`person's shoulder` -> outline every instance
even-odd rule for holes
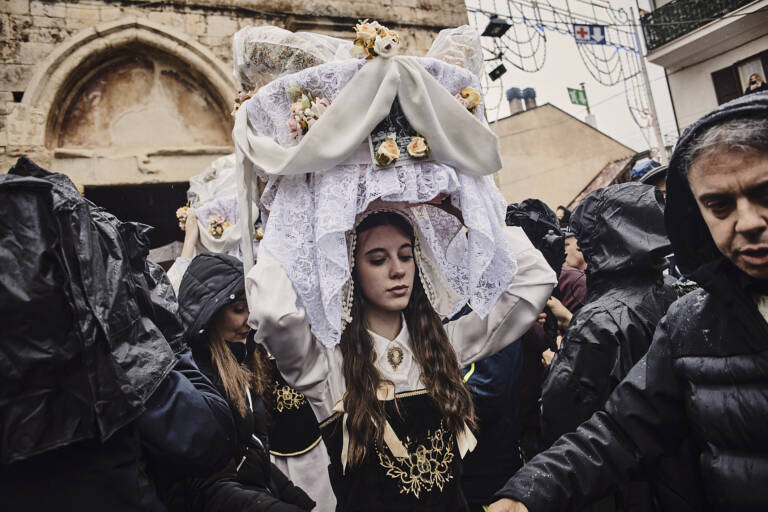
[[[697,346],[702,338],[702,332],[709,332],[721,322],[724,311],[720,302],[716,300],[710,293],[700,288],[697,288],[683,296],[671,304],[666,314],[664,321],[668,342],[674,347],[673,352],[688,353]]]
[[[684,319],[693,320],[700,320],[705,319],[718,308],[717,303],[709,292],[701,288],[696,288],[679,298],[670,305],[667,314],[668,321],[676,321]]]

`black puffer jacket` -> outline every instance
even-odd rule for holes
[[[638,467],[653,464],[661,455],[672,453],[685,441],[691,446],[696,463],[688,491],[667,497],[673,503],[667,510],[763,511],[768,507],[768,328],[751,295],[766,294],[766,282],[752,280],[719,254],[699,211],[685,177],[683,155],[695,137],[711,126],[736,118],[768,117],[768,94],[754,94],[724,105],[689,128],[680,139],[669,167],[666,218],[669,236],[681,270],[703,287],[676,301],[660,323],[648,353],[616,388],[603,409],[520,470],[497,495],[518,499],[532,511],[570,510],[605,493],[613,486],[629,478]]]
[[[280,470],[271,463],[268,450],[267,415],[262,398],[251,391],[247,411],[244,417],[232,406],[231,410],[235,425],[236,457],[228,467],[206,479],[188,480],[168,494],[168,502],[171,509],[217,511],[242,510],[252,512],[298,512],[311,509],[316,504],[302,490],[291,483]],[[194,357],[202,372],[225,394],[219,375],[212,361],[208,343],[210,324],[219,309],[244,293],[244,279],[242,263],[236,258],[221,254],[204,254],[198,256],[191,262],[182,279],[179,291],[179,310],[185,330],[184,341],[190,345]],[[244,346],[235,345],[232,352],[238,360],[247,364],[255,354],[255,343],[250,341]]]
[[[664,284],[661,268],[665,262],[664,257],[669,251],[669,242],[665,233],[662,195],[653,187],[636,183],[628,183],[597,190],[586,197],[571,217],[571,224],[587,263],[587,301],[574,317],[542,387],[542,434],[547,447],[563,434],[572,431],[601,407],[614,388],[647,350],[658,322],[674,299],[674,291]]]

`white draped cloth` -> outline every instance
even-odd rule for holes
[[[254,175],[268,181],[259,206],[269,214],[262,244],[279,261],[293,285],[300,305],[306,309],[314,335],[327,347],[338,344],[342,329],[342,289],[351,276],[346,233],[353,229],[356,216],[377,199],[398,204],[397,208],[408,209],[421,245],[443,278],[441,297],[452,297],[451,304],[439,304],[438,313],[449,316],[469,302],[481,318],[486,316],[514,278],[518,265],[503,233],[506,203],[489,175],[501,168],[498,140],[483,119],[482,106],[472,115],[453,96],[469,85],[480,91],[479,77],[463,68],[430,58],[394,57],[367,61],[352,59],[331,62],[279,77],[263,87],[237,111],[233,135],[241,174],[240,205],[250,205],[254,192]],[[410,125],[428,141],[430,157],[384,168],[374,168],[366,138],[378,123],[388,115],[396,96]],[[291,98],[287,90],[293,83],[332,104],[299,142],[292,139],[286,124],[290,114]],[[441,194],[448,195],[453,206],[461,210],[464,224],[438,208],[423,205],[412,207],[407,204],[426,202]],[[246,273],[253,258],[244,244],[243,253]],[[240,216],[247,219],[253,212],[243,211]]]

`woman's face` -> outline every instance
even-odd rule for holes
[[[225,340],[231,342],[240,342],[245,343],[247,336],[250,332],[250,328],[247,322],[248,321],[249,311],[246,299],[241,296],[230,303],[221,308],[216,314],[214,318],[214,327],[219,335]]]
[[[412,291],[415,272],[415,264],[413,256],[413,248],[410,238],[393,226],[384,225],[375,227],[361,233],[358,236],[355,264],[357,272],[357,282],[365,299],[365,307],[378,309],[389,312],[399,312],[405,309],[408,304]]]

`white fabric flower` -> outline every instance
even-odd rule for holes
[[[395,36],[389,35],[384,36],[377,36],[374,45],[374,49],[377,55],[384,57],[389,57],[393,56],[397,54],[397,50],[398,42]]]
[[[311,109],[312,114],[317,118],[323,115],[329,106],[329,102],[324,98],[320,98],[315,101],[312,106]]]

